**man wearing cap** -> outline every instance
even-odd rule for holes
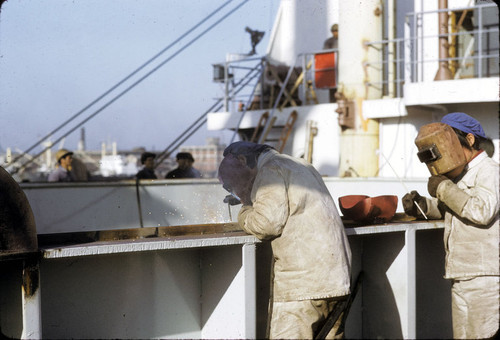
[[[320,331],[326,319],[335,306],[350,295],[351,251],[342,222],[334,202],[319,173],[306,161],[281,154],[268,145],[258,144],[243,141],[231,144],[224,151],[224,158],[219,167],[219,178],[224,188],[240,200],[243,205],[238,215],[238,222],[242,229],[260,239],[270,241],[273,254],[273,279],[270,303],[270,338],[295,339],[311,339]],[[326,337],[327,339],[343,337],[338,322]]]
[[[459,139],[465,158],[467,163],[443,175],[434,175],[429,178],[428,191],[433,198],[422,197],[415,191],[403,197],[403,206],[406,214],[421,217],[412,201],[417,201],[428,218],[439,219],[444,218],[444,245],[446,253],[445,264],[445,278],[452,281],[452,317],[454,338],[490,338],[498,334],[500,298],[499,271],[499,232],[499,165],[483,151],[483,145],[492,146],[491,140],[487,138],[482,127],[478,121],[465,113],[458,112],[445,115],[441,121],[452,127]]]
[[[61,149],[56,152],[56,157],[58,164],[57,168],[53,172],[49,174],[48,179],[49,182],[69,182],[73,181],[71,174],[71,169],[72,157],[73,153],[65,149]]]
[[[194,159],[190,152],[180,152],[176,155],[176,159],[178,164],[177,168],[167,173],[166,178],[169,179],[195,178],[202,178],[201,174],[198,170],[193,167]]]
[[[137,173],[136,176],[137,179],[157,179],[157,177],[154,171],[154,160],[156,156],[156,154],[149,152],[144,152],[141,156],[141,162],[144,166],[144,168]]]
[[[333,24],[331,28],[332,37],[328,38],[324,43],[323,49],[337,49],[338,47],[338,24]]]

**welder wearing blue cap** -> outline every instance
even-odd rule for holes
[[[415,210],[413,202],[417,202],[429,218],[439,219],[444,217],[444,245],[446,253],[445,264],[445,278],[452,280],[452,317],[454,338],[490,338],[498,334],[500,298],[499,271],[499,232],[499,166],[483,149],[485,145],[493,152],[493,143],[487,137],[480,123],[475,119],[465,113],[458,112],[445,115],[440,122],[452,127],[459,140],[462,149],[455,152],[463,152],[465,159],[464,164],[448,173],[430,176],[428,183],[428,191],[433,198],[422,197],[415,191],[403,197],[403,205],[407,214],[420,217],[419,213]]]

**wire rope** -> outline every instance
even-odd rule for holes
[[[181,138],[186,134],[202,119],[209,113],[214,111],[216,112],[220,110],[223,106],[223,104],[220,104],[223,99],[221,98],[207,110],[185,130],[162,152],[156,157],[155,169],[165,158],[169,157],[173,150],[179,147],[187,138],[183,138],[181,142],[177,142]],[[262,70],[261,63],[249,71],[234,87],[239,87],[235,92],[236,95],[243,89],[257,76],[261,74]],[[190,133],[188,137],[189,137],[200,128],[207,120],[206,118],[203,123],[198,125],[196,129]],[[252,76],[251,74],[255,72]],[[245,84],[243,82],[246,80]]]
[[[57,139],[53,144],[57,143],[70,134],[83,125],[113,103],[120,98],[155,72],[200,38],[207,33],[250,0],[245,0],[235,7],[199,34],[185,45],[178,50],[173,54],[136,81],[131,85],[117,95],[96,111],[75,126],[62,136]],[[32,162],[33,160],[37,158],[46,151],[52,147],[48,146],[36,155],[31,159],[26,162],[21,166],[13,171],[12,174],[15,174]]]
[[[94,100],[72,116],[41,138],[34,144],[27,149],[13,160],[6,164],[12,164],[39,145],[45,140],[71,122],[97,103],[124,83],[146,67],[172,47],[183,39],[197,28],[208,20],[234,0],[228,0],[207,16],[198,23],[192,27],[163,49],[129,74]]]

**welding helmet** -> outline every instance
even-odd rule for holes
[[[418,151],[417,155],[420,161],[426,164],[432,176],[433,175],[443,175],[467,163],[463,149],[457,136],[451,127],[445,123],[437,122],[421,126],[415,141]]]

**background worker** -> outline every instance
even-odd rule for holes
[[[58,165],[54,171],[48,175],[48,182],[69,182],[73,181],[73,176],[72,178],[71,171],[72,157],[73,153],[65,149],[59,149],[56,154],[56,158]]]
[[[84,162],[77,157],[73,156],[72,155],[71,169],[70,174],[72,178],[72,181],[79,182],[86,182],[90,180],[91,180],[91,176]]]
[[[458,138],[461,149],[456,150],[457,154],[463,153],[465,157],[464,164],[443,175],[432,175],[428,181],[428,191],[433,198],[422,197],[415,191],[404,196],[402,201],[405,212],[411,216],[422,217],[413,201],[418,203],[428,218],[440,219],[444,217],[444,245],[446,253],[445,266],[445,278],[452,280],[452,317],[454,338],[489,338],[498,335],[500,298],[499,273],[499,165],[481,149],[481,144],[492,145],[491,140],[487,138],[479,122],[465,113],[452,113],[443,117],[442,122],[452,127]]]
[[[331,27],[331,31],[332,35],[331,37],[325,40],[323,47],[324,50],[336,49],[335,54],[336,52],[335,59],[335,64],[338,65],[339,56],[338,45],[338,24],[333,24]],[[334,87],[329,89],[329,95],[330,101],[331,103],[335,103],[337,99],[335,95],[336,95],[337,91],[337,87]]]
[[[154,160],[156,156],[156,154],[149,152],[144,152],[141,156],[141,164],[143,164],[143,169],[139,171],[136,175],[137,180],[138,179],[157,179],[157,177],[154,171]]]
[[[166,178],[169,179],[192,178],[202,178],[201,174],[198,170],[193,167],[194,159],[190,152],[180,152],[176,155],[176,159],[178,164],[177,168],[167,173]]]
[[[332,37],[329,38],[325,40],[324,44],[323,49],[337,49],[338,47],[338,24],[333,24],[331,27],[331,29]]]
[[[270,240],[274,259],[273,280],[271,297],[270,338],[313,338],[320,330],[329,314],[338,302],[347,298],[350,292],[351,251],[342,222],[334,202],[319,173],[308,162],[279,153],[270,146],[246,142],[237,142],[228,146],[224,151],[224,157],[219,168],[219,178],[225,189],[239,197],[243,205],[238,216],[238,223],[247,233],[252,234],[262,240]],[[341,322],[337,322],[326,338],[342,337],[342,334],[335,335]]]

